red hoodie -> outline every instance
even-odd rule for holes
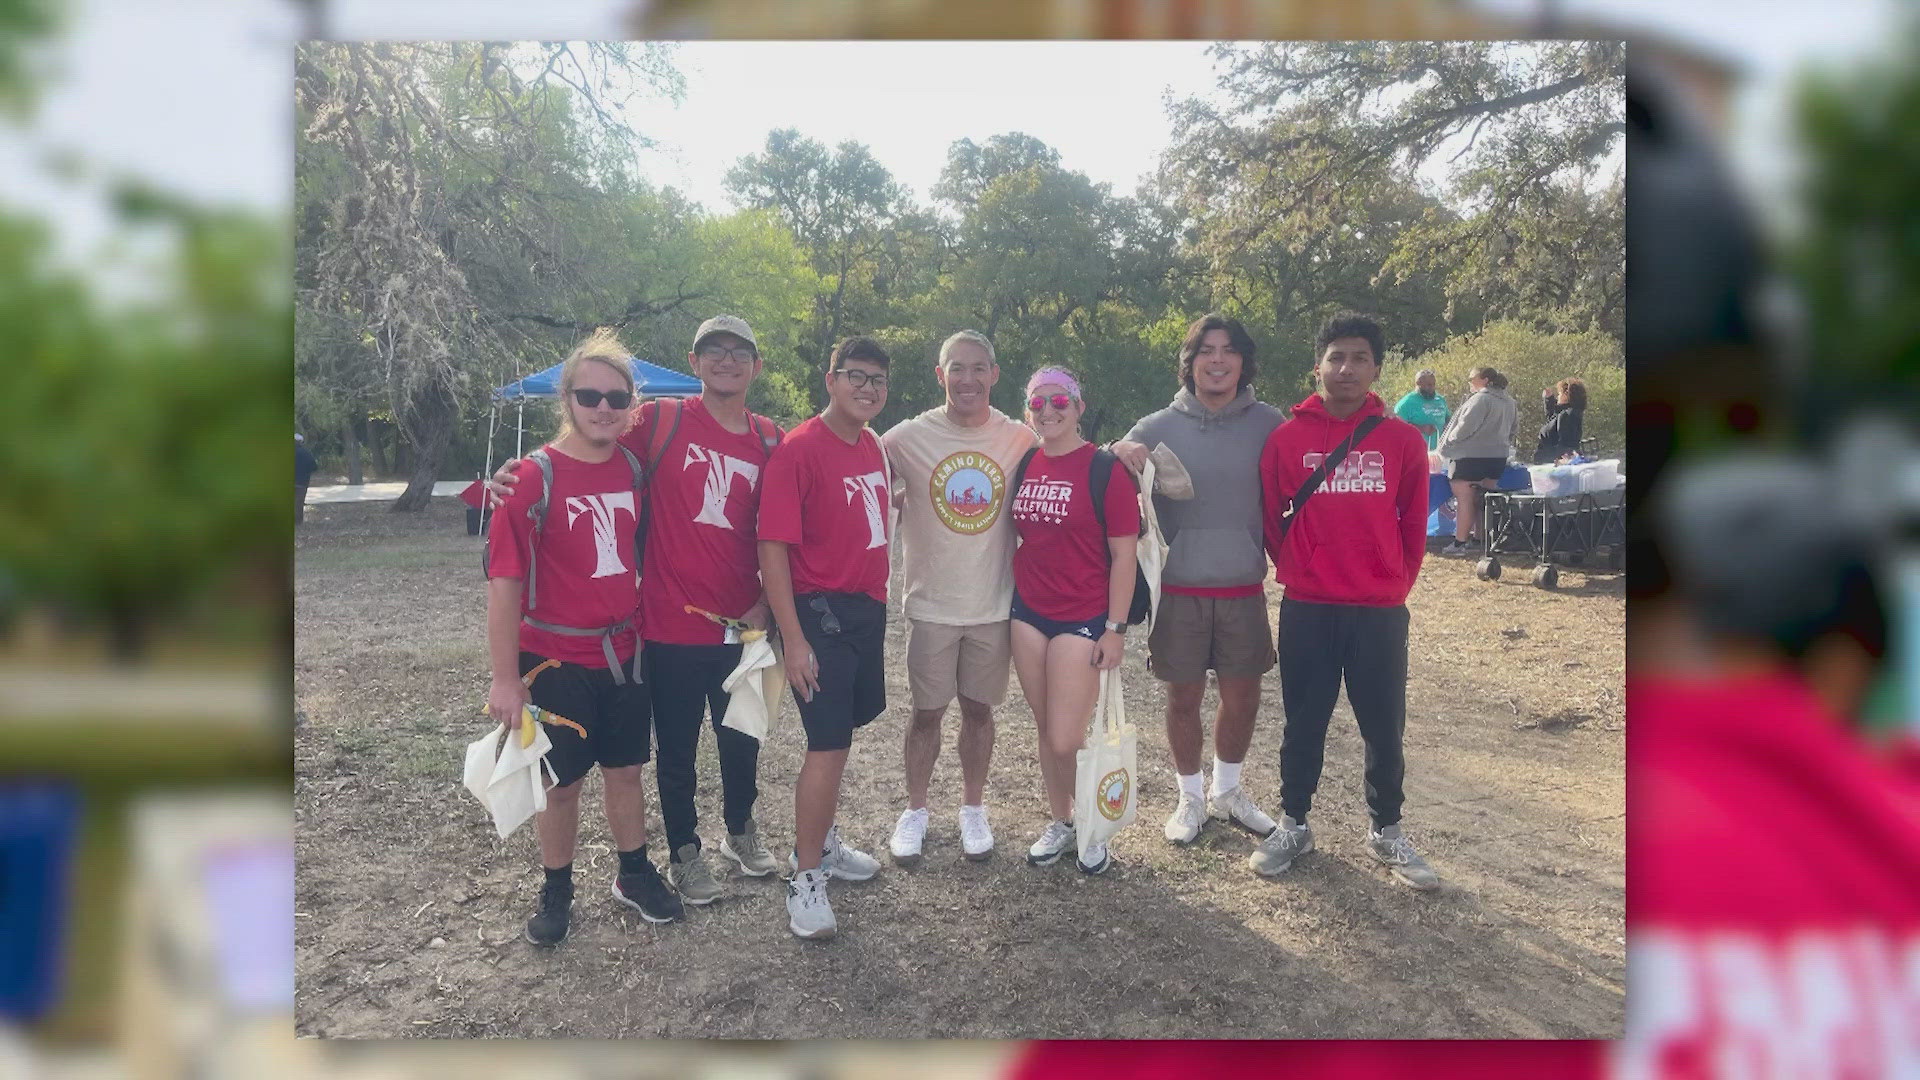
[[[1292,408],[1292,419],[1273,430],[1264,447],[1260,463],[1266,547],[1287,596],[1300,601],[1390,607],[1405,603],[1424,557],[1429,477],[1426,442],[1414,426],[1388,414],[1379,396],[1369,393],[1358,410],[1342,420],[1332,416],[1317,393]],[[1282,543],[1279,522],[1289,500],[1328,453],[1338,446],[1366,416],[1384,415],[1387,419],[1351,450],[1337,470],[1311,495]]]

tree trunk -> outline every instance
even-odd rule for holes
[[[367,436],[365,443],[372,456],[375,472],[384,477],[393,475],[393,470],[390,466],[386,449],[386,426],[370,419],[366,425]]]
[[[402,428],[401,433],[413,450],[413,466],[408,477],[408,486],[391,507],[392,511],[420,511],[428,506],[440,466],[450,446],[458,411],[445,388],[434,387],[424,391],[415,401],[413,421]]]
[[[355,418],[350,414],[341,424],[341,428],[348,484],[360,485],[364,483],[360,449],[361,445],[355,429]]]

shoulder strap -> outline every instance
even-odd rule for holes
[[[769,457],[780,442],[779,428],[768,418],[748,412],[750,430],[759,435],[765,455]]]
[[[528,553],[526,600],[526,610],[533,610],[537,605],[537,552],[548,511],[553,481],[553,463],[545,448],[541,447],[529,453],[526,458],[535,463],[539,470],[541,487],[539,496],[529,509],[529,518],[531,525],[531,549]]]
[[[1024,477],[1031,461],[1038,452],[1038,446],[1026,450],[1015,468],[1012,479],[1011,488],[1013,495],[1017,498],[1024,481]]]
[[[1291,498],[1281,517],[1280,524],[1283,537],[1290,528],[1293,520],[1311,495],[1339,465],[1354,447],[1383,422],[1384,417],[1376,414],[1363,419],[1356,427],[1354,431],[1333,450],[1307,478]]]
[[[649,430],[645,474],[649,479],[658,468],[662,457],[677,433],[684,411],[684,400],[676,398],[659,400],[654,413],[654,421]],[[665,439],[655,441],[659,425],[659,412],[668,407],[670,402],[672,407],[672,414]]]

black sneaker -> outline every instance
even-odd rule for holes
[[[658,924],[670,922],[682,918],[684,914],[684,904],[654,867],[648,865],[641,872],[618,875],[611,890],[617,900],[636,911],[647,921]]]
[[[544,884],[540,896],[540,907],[536,914],[529,919],[526,926],[526,939],[535,946],[551,947],[563,940],[568,932],[573,891],[571,882]]]

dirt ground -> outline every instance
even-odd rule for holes
[[[1187,849],[1160,836],[1178,791],[1162,730],[1163,695],[1136,640],[1125,664],[1128,712],[1141,731],[1140,820],[1114,842],[1115,868],[1089,879],[1067,861],[1035,870],[1021,856],[1045,820],[1031,716],[1015,683],[999,722],[988,800],[998,848],[985,864],[961,859],[956,818],[960,781],[951,715],[937,772],[925,862],[909,871],[886,862],[884,848],[904,799],[900,748],[907,714],[903,624],[893,620],[889,711],[855,737],[839,818],[844,835],[886,863],[872,882],[831,886],[841,936],[818,944],[788,934],[781,881],[723,876],[731,895],[665,928],[644,924],[608,896],[614,858],[589,778],[572,931],[557,950],[535,950],[521,935],[540,883],[531,829],[498,841],[482,808],[459,785],[463,747],[484,730],[485,662],[480,541],[465,534],[461,504],[441,498],[424,514],[390,514],[382,503],[310,507],[296,542],[297,1028],[302,1035],[347,1037],[782,1038],[1289,1038],[1616,1037],[1624,1012],[1624,604],[1618,577],[1564,571],[1556,593],[1531,587],[1520,572],[1482,583],[1466,560],[1429,557],[1412,597],[1406,830],[1446,882],[1434,895],[1406,890],[1367,857],[1359,736],[1342,699],[1313,816],[1318,847],[1278,880],[1259,879],[1246,865],[1255,839],[1215,822]],[[803,751],[791,707],[761,756],[761,833],[782,858],[792,838],[792,789]],[[1278,816],[1279,689],[1271,673],[1244,783]],[[701,832],[711,850],[721,828],[712,737],[702,739]],[[661,835],[649,765],[650,833]]]

